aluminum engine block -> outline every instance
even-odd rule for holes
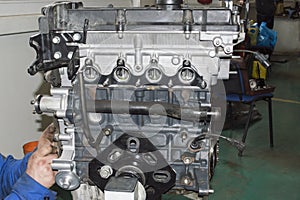
[[[237,13],[225,8],[178,8],[174,9],[146,8],[86,8],[80,3],[60,2],[43,8],[43,16],[39,19],[40,33],[31,37],[30,43],[37,53],[37,59],[27,71],[32,75],[43,71],[46,80],[52,85],[50,96],[39,95],[34,102],[36,112],[53,114],[59,130],[56,137],[60,150],[60,157],[52,162],[52,168],[58,171],[56,182],[62,189],[75,190],[83,184],[96,187],[103,191],[106,199],[112,199],[113,194],[132,195],[137,189],[141,199],[159,199],[161,195],[172,189],[194,191],[201,196],[207,196],[211,191],[209,184],[217,159],[217,140],[223,126],[226,103],[221,80],[229,78],[229,67],[234,45],[244,39]]]

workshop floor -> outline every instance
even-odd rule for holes
[[[275,146],[273,149],[269,148],[267,102],[258,102],[257,107],[262,116],[262,120],[255,123],[250,127],[243,157],[238,157],[237,150],[224,141],[220,140],[220,148],[219,161],[210,187],[216,192],[208,197],[211,200],[300,200],[300,98],[300,56],[296,57],[283,57],[289,61],[285,63],[272,63],[272,69],[268,83],[276,86],[273,102],[273,117],[274,139]],[[222,134],[229,137],[240,138],[242,133],[242,128],[235,130],[226,130]],[[163,198],[165,200],[181,200],[186,198],[172,195],[168,195]]]

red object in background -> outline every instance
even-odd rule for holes
[[[198,3],[207,5],[205,4],[211,4],[212,2],[212,0],[197,0],[198,2]]]
[[[38,141],[32,141],[30,142],[29,142],[23,145],[23,152],[25,156],[26,154],[31,152],[37,147],[38,143]]]

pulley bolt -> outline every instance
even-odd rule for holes
[[[110,177],[113,173],[113,169],[109,166],[107,165],[105,165],[101,167],[98,171],[99,174],[101,178],[106,179]]]
[[[53,56],[55,59],[60,59],[62,56],[61,52],[57,51],[59,52],[55,52]]]

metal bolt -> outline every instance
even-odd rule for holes
[[[205,89],[207,87],[207,83],[204,81],[202,81],[200,85],[201,89]]]
[[[98,171],[99,175],[102,177],[100,178],[106,179],[110,177],[113,173],[113,169],[109,166],[107,165],[105,165],[101,167]]]
[[[59,44],[60,42],[60,38],[57,36],[55,36],[52,40],[53,43],[55,44]]]
[[[107,128],[103,130],[103,134],[106,136],[112,135],[111,134],[111,129]]]
[[[131,163],[135,166],[138,166],[138,163],[136,162]]]
[[[191,185],[191,181],[192,182],[190,177],[188,176],[184,176],[182,179],[182,183],[185,185]]]
[[[75,33],[73,36],[73,40],[76,41],[80,41],[81,40],[81,36],[80,33]]]
[[[224,50],[226,54],[227,53],[232,53],[232,49],[231,46],[225,46]]]
[[[187,185],[189,185],[190,181],[189,179],[185,178],[184,180],[184,184]]]
[[[184,160],[185,165],[186,164],[190,164],[191,162],[191,158],[189,157],[185,157]]]
[[[192,157],[192,153],[190,156],[189,153],[184,153],[181,158],[184,164],[188,165],[192,163],[193,161],[194,163],[194,159],[196,158]]]
[[[92,65],[93,63],[92,59],[88,58],[86,58],[85,61],[85,65]]]
[[[222,44],[222,39],[220,38],[216,38],[213,40],[213,44],[218,47],[219,46]]]
[[[72,59],[73,55],[73,52],[69,52],[67,56],[69,59]]]
[[[181,134],[182,142],[187,139],[187,132],[183,131]]]
[[[118,65],[123,65],[124,60],[122,59],[118,59],[117,64]]]
[[[208,52],[208,55],[212,58],[216,56],[216,52],[213,50],[212,50]]]
[[[53,56],[55,59],[60,59],[62,56],[61,52],[57,51],[59,52],[55,52]]]

